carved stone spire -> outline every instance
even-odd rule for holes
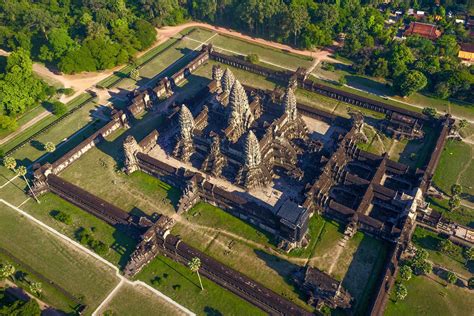
[[[260,186],[264,186],[270,183],[272,178],[271,173],[262,162],[261,152],[259,143],[254,133],[250,131],[247,136],[245,142],[245,146],[244,150],[245,160],[238,173],[236,178],[236,182],[247,189],[249,189]]]
[[[223,92],[229,93],[231,89],[234,84],[235,80],[235,78],[232,72],[227,67],[221,79],[221,85]]]
[[[192,114],[188,108],[183,104],[180,111],[179,116],[180,135],[182,139],[191,139],[192,137],[192,132],[194,128],[194,120]]]
[[[283,104],[285,108],[285,112],[290,120],[296,120],[297,116],[297,108],[296,104],[297,104],[295,95],[292,88],[288,88],[284,96],[283,100]]]
[[[252,131],[250,131],[247,136],[245,143],[245,166],[249,168],[254,168],[259,166],[261,162],[261,155],[260,146],[256,136],[255,135]]]
[[[248,129],[253,121],[253,116],[250,110],[249,102],[245,91],[243,87],[239,81],[235,80],[234,84],[232,87],[229,98],[229,104],[231,111],[231,115],[229,121],[230,125],[239,125],[243,130]]]
[[[212,68],[212,79],[217,81],[219,85],[220,85],[222,77],[223,77],[223,71],[220,65],[214,65]]]
[[[225,156],[221,153],[220,146],[220,137],[216,134],[212,136],[212,142],[210,148],[210,152],[203,163],[202,168],[201,168],[204,172],[209,173],[215,176],[220,176],[223,168],[227,160]]]
[[[188,108],[183,104],[180,111],[179,116],[179,125],[180,133],[177,138],[177,142],[175,147],[173,151],[173,155],[178,158],[186,162],[188,161],[194,151],[193,144],[193,131],[195,126],[194,121],[192,114]]]
[[[131,135],[129,135],[124,141],[123,145],[125,157],[125,171],[128,175],[139,169],[138,163],[137,159],[135,155],[140,149],[140,147],[137,142],[135,138]]]

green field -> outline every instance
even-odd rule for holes
[[[60,310],[66,313],[72,313],[78,302],[73,298],[62,292],[62,289],[53,283],[49,283],[47,279],[45,279],[32,268],[26,265],[20,260],[17,258],[13,258],[10,254],[6,254],[3,249],[0,248],[0,264],[12,264],[15,268],[16,272],[15,273],[14,283],[19,287],[28,292],[29,290],[29,282],[40,282],[42,286],[41,300],[54,307],[55,309]],[[21,277],[22,273],[25,277]]]
[[[31,266],[35,271],[64,289],[79,299],[84,304],[88,305],[87,313],[91,313],[106,296],[118,281],[113,270],[109,267],[74,247],[48,232],[12,210],[2,203],[0,209],[0,246],[27,265]]]
[[[387,305],[384,316],[398,316],[403,315],[412,316],[425,315],[429,316],[440,315],[450,315],[454,316],[471,315],[474,308],[474,301],[472,291],[465,288],[461,288],[455,285],[446,285],[446,282],[435,275],[431,274],[427,276],[417,276],[408,281],[402,282],[407,286],[408,294],[404,301],[396,301],[395,295],[393,294]]]
[[[26,129],[5,144],[2,145],[1,149],[6,152],[21,142],[27,139],[40,130],[58,119],[59,118],[53,115],[49,115],[38,122],[32,126]],[[66,105],[69,110],[74,108],[78,106],[85,101],[91,97],[87,92],[78,96],[66,104]],[[43,111],[37,112],[31,112],[31,114],[35,116]],[[32,116],[28,118],[28,122],[29,120],[34,117]],[[26,115],[30,115],[28,112]]]
[[[415,93],[408,97],[401,97],[394,94],[391,88],[386,86],[386,80],[356,74],[351,71],[348,66],[341,63],[336,63],[336,70],[332,71],[324,70],[322,64],[318,65],[312,73],[323,79],[319,79],[327,84],[336,86],[340,77],[345,76],[348,85],[343,87],[339,86],[338,88],[384,102],[390,104],[417,112],[422,110],[405,103],[409,103],[419,105],[425,107],[432,107],[443,113],[450,113],[457,116],[462,116],[470,119],[474,119],[474,108],[472,103],[465,102],[457,100],[445,100],[420,93]],[[361,91],[355,89],[358,89],[370,92],[371,94]],[[390,100],[384,97],[390,97]]]
[[[142,316],[161,315],[165,316],[186,315],[182,311],[159,297],[143,286],[137,285],[124,284],[113,297],[110,302],[99,311],[99,315],[103,315],[107,313],[116,316],[127,315]]]
[[[191,272],[188,268],[166,257],[158,256],[145,267],[135,278],[142,280],[193,311],[199,315],[264,315],[263,311],[241,299],[230,292],[222,288],[206,278],[202,277],[204,291],[201,291],[197,276]]]
[[[414,235],[413,233],[412,242],[417,246],[426,249],[429,254],[429,259],[434,263],[454,272],[457,274],[462,276],[466,279],[472,278],[472,271],[474,271],[474,262],[471,261],[466,265],[466,259],[462,256],[463,248],[456,245],[454,247],[455,251],[449,255],[437,250],[438,243],[445,238],[439,236],[435,233],[420,227],[416,227]]]
[[[473,150],[471,145],[458,141],[452,140],[448,140],[444,149],[438,166],[434,176],[434,184],[444,192],[450,195],[450,189],[453,184],[457,183],[461,185],[464,192],[471,195],[474,195],[474,175]]]
[[[430,203],[430,207],[434,210],[442,213],[444,217],[459,224],[467,226],[474,228],[474,209],[469,208],[465,206],[462,206],[452,211],[449,210],[448,200],[443,200],[429,197],[425,200]]]

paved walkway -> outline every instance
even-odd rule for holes
[[[120,282],[109,294],[94,312],[92,315],[98,315],[100,308],[106,305],[109,300],[113,297],[123,283],[127,283],[133,285],[140,285],[146,288],[159,297],[189,315],[195,315],[193,312],[178,303],[154,288],[141,281],[131,281],[121,275],[119,269],[114,265],[92,251],[63,234],[59,232],[17,207],[2,199],[0,199],[0,203],[2,203],[38,225],[49,232],[58,237],[68,244],[91,256],[100,262],[106,265],[114,270],[117,278],[119,278]]]

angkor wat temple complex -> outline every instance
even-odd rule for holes
[[[121,210],[59,177],[59,173],[117,129],[128,128],[143,111],[155,111],[165,120],[140,141],[129,135],[123,143],[125,172],[130,173],[141,170],[181,190],[182,195],[175,210],[179,213],[186,212],[200,201],[212,204],[274,235],[283,250],[306,246],[309,219],[316,213],[332,217],[346,226],[345,235],[351,237],[359,230],[387,241],[390,246],[383,273],[377,281],[377,294],[370,306],[370,315],[381,315],[398,270],[398,260],[410,239],[416,217],[430,184],[452,122],[449,117],[431,121],[424,115],[318,84],[306,78],[305,71],[276,71],[213,51],[211,46],[204,47],[189,64],[169,78],[162,78],[155,88],[135,92],[126,110],[114,110],[108,123],[52,164],[37,165],[33,190],[38,194],[50,191],[114,226],[126,229],[141,241],[123,272],[128,276],[134,275],[156,255],[162,253],[184,264],[197,255],[203,262],[203,272],[207,277],[272,314],[309,314],[294,304],[191,247],[170,233],[171,219],[163,217],[155,223],[153,218],[138,218]],[[303,89],[386,114],[381,129],[397,138],[418,138],[423,136],[422,126],[429,123],[440,133],[429,161],[419,170],[389,159],[387,154],[377,155],[361,150],[357,145],[363,137],[363,116],[354,112],[348,119],[296,102],[295,89]],[[162,100],[172,95],[178,84],[209,59],[261,75],[282,83],[284,87],[269,91],[242,85],[230,70],[217,65],[212,68],[212,81],[181,105]],[[323,272],[306,268],[299,283],[315,305],[324,304],[332,307],[350,308],[351,297],[341,284]]]
[[[356,145],[361,136],[362,116],[355,113],[351,120],[338,119],[305,109],[300,113],[293,85],[280,92],[271,92],[244,87],[228,68],[224,71],[220,66],[214,66],[208,92],[190,108],[183,104],[170,109],[165,124],[139,143],[130,135],[124,144],[127,173],[140,169],[181,187],[184,192],[178,206],[178,212],[184,212],[202,200],[218,206],[253,224],[278,236],[284,249],[305,245],[309,217],[314,212],[325,214],[351,224],[353,228],[366,231],[393,241],[399,237],[409,214],[414,218],[413,204],[422,176],[404,165],[390,160],[387,155],[379,156],[358,149]],[[321,130],[322,125],[328,126],[330,121],[330,129]]]

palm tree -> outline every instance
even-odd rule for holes
[[[40,282],[30,282],[29,287],[30,292],[35,295],[39,297],[42,291],[42,283]]]
[[[29,183],[29,182],[26,177],[27,172],[27,168],[24,166],[19,166],[17,170],[17,175],[23,177],[23,178],[27,184],[28,187],[33,196],[38,203],[40,203],[40,202],[36,196]]]
[[[44,146],[45,150],[49,153],[51,153],[55,151],[56,150],[56,146],[51,142],[47,142]]]
[[[15,267],[11,264],[6,263],[8,264],[3,264],[0,268],[0,280],[8,278],[14,275],[15,271],[16,271]]]
[[[203,287],[199,272],[199,270],[201,266],[201,261],[198,257],[194,257],[188,264],[188,266],[192,272],[193,272],[197,273],[201,288],[201,290],[204,290]]]
[[[16,161],[13,157],[9,156],[3,158],[3,164],[6,168],[10,170],[15,171],[16,165],[17,165]]]

